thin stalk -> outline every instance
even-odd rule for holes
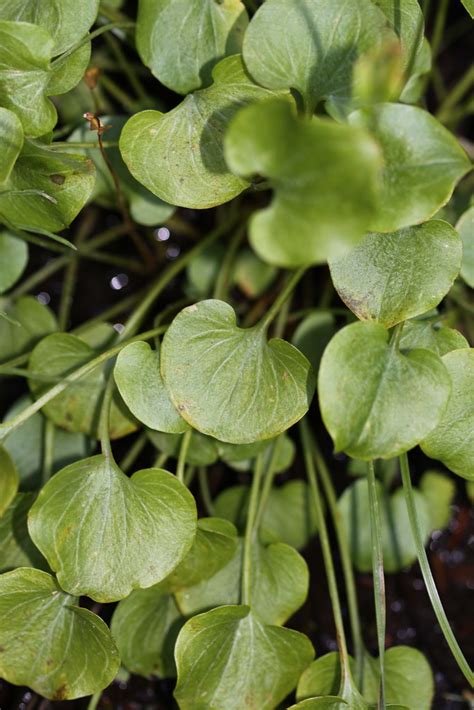
[[[133,465],[140,454],[142,452],[148,441],[148,439],[146,431],[143,431],[135,440],[132,445],[127,452],[120,462],[119,466],[123,472],[127,473]]]
[[[213,297],[224,301],[228,299],[228,294],[230,289],[236,254],[245,234],[247,224],[243,224],[236,230],[229,243],[223,260],[221,264],[215,286]]]
[[[471,66],[464,74],[454,86],[441,104],[436,114],[437,119],[442,122],[449,117],[450,110],[457,105],[467,92],[471,89],[474,84],[474,66]]]
[[[71,55],[84,45],[92,42],[92,40],[105,33],[115,29],[130,29],[134,27],[135,23],[131,21],[121,21],[117,22],[113,22],[105,25],[95,30],[76,43],[66,51],[55,59],[51,64],[52,68],[59,62]]]
[[[263,454],[259,454],[257,458],[251,486],[249,507],[246,524],[243,555],[241,589],[241,604],[251,606],[251,596],[252,550],[254,540],[255,526],[261,482],[263,474],[264,464]]]
[[[444,29],[446,22],[449,0],[439,0],[437,10],[433,32],[431,40],[431,47],[433,62],[438,55],[443,37]]]
[[[200,467],[198,471],[198,476],[199,488],[202,500],[207,513],[211,516],[215,514],[215,510],[209,486],[207,471],[206,467]]]
[[[296,286],[306,271],[306,267],[302,267],[291,274],[282,290],[274,302],[261,321],[261,326],[266,329],[274,319],[286,301],[293,292]]]
[[[291,293],[290,296],[287,300],[283,305],[279,312],[275,323],[273,336],[276,338],[282,338],[285,330],[288,319],[290,309],[291,305],[292,295]]]
[[[69,256],[64,255],[49,261],[42,267],[28,277],[15,289],[9,294],[9,298],[14,299],[25,294],[66,266],[70,260]]]
[[[184,476],[184,480],[183,482],[186,487],[189,488],[189,487],[193,481],[196,472],[196,468],[193,466],[187,466],[185,472]]]
[[[379,698],[378,706],[379,710],[385,710],[384,654],[385,650],[386,614],[385,585],[381,536],[381,523],[375,471],[373,461],[368,462],[368,486],[370,513],[372,548],[372,563],[377,632],[379,656],[380,677]]]
[[[134,305],[143,295],[143,291],[134,293],[124,298],[109,308],[100,313],[99,315],[84,322],[80,325],[70,331],[73,334],[79,335],[96,323],[100,323],[108,320],[128,310],[130,306]]]
[[[44,450],[42,472],[42,485],[44,486],[51,477],[53,471],[54,453],[55,429],[54,423],[50,420],[46,418],[44,428]]]
[[[98,432],[102,453],[109,462],[113,462],[114,458],[111,446],[109,430],[110,411],[115,387],[115,383],[112,372],[110,374],[105,389],[102,401],[99,422]]]
[[[272,449],[269,464],[264,477],[257,514],[255,522],[255,529],[258,530],[261,524],[264,513],[272,487],[273,481],[276,474],[277,461],[282,439],[279,436],[276,441],[271,445]]]
[[[71,141],[56,141],[48,145],[48,149],[52,150],[57,149],[62,149],[66,148],[71,149],[99,149],[98,143],[85,141],[81,142]],[[117,148],[119,144],[118,141],[103,141],[103,148]]]
[[[178,479],[181,483],[184,483],[184,475],[186,463],[186,460],[193,431],[192,429],[188,429],[184,434],[182,440],[180,448],[178,460],[177,464],[176,475]]]
[[[153,465],[154,468],[162,468],[166,463],[169,457],[167,453],[162,453],[157,456]]]
[[[416,547],[418,560],[422,574],[428,593],[432,607],[447,643],[462,673],[472,687],[474,683],[474,674],[457,642],[442,604],[430,567],[423,540],[411,481],[408,457],[406,453],[400,456],[401,475],[411,530]]]
[[[63,331],[67,330],[73,298],[74,291],[76,286],[80,258],[77,251],[69,262],[64,276],[58,318],[59,329]],[[85,240],[96,219],[96,211],[92,210],[87,212],[85,217],[82,221],[78,231],[76,243],[77,248]]]
[[[150,98],[144,88],[135,71],[130,65],[128,60],[122,49],[120,44],[114,36],[109,33],[105,35],[105,40],[116,60],[118,66],[126,76],[130,84],[138,99],[145,102],[149,102]]]
[[[99,85],[103,87],[108,94],[126,109],[131,112],[136,111],[136,101],[129,96],[119,85],[108,76],[101,74],[99,78]]]
[[[87,710],[96,710],[97,707],[102,695],[102,691],[99,691],[93,695],[90,700],[87,706]]]

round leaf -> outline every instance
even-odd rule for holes
[[[429,710],[433,707],[434,683],[433,673],[427,660],[423,654],[416,649],[405,646],[397,646],[386,650],[385,655],[385,686],[386,700],[388,704],[405,707],[409,710]],[[364,696],[369,703],[376,705],[378,698],[378,692],[380,673],[378,660],[369,656],[365,660],[371,668],[364,673]]]
[[[173,110],[165,114],[152,110],[136,113],[126,124],[120,137],[120,149],[123,158],[133,176],[153,193],[167,202],[180,206],[198,208],[214,207],[235,197],[249,185],[248,181],[229,173],[223,154],[223,134],[234,115],[242,106],[272,95],[269,91],[255,84],[246,73],[239,55],[223,59],[213,70],[213,85],[188,96]]]
[[[431,221],[422,225],[403,229],[391,234],[371,233],[364,238],[363,242],[346,256],[333,262],[330,266],[334,286],[344,303],[362,320],[376,321],[388,327],[428,311],[436,306],[449,291],[460,270],[462,255],[462,243],[456,231],[447,222]]]
[[[290,268],[315,263],[323,263],[329,258],[336,258],[362,239],[375,215],[377,180],[380,163],[379,149],[365,131],[321,118],[305,119],[298,117],[289,101],[274,99],[242,109],[232,123],[225,138],[225,153],[227,162],[232,172],[247,178],[256,174],[266,177],[275,191],[272,204],[252,217],[249,229],[250,242],[259,256],[269,263]]]
[[[124,401],[134,416],[149,428],[168,433],[181,433],[189,427],[172,404],[162,379],[160,371],[160,355],[158,347],[154,352],[147,343],[138,341],[125,347],[120,353],[117,359],[114,370],[114,377],[120,393]]]
[[[419,484],[419,488],[426,500],[430,516],[431,529],[442,529],[448,525],[451,517],[451,507],[456,491],[456,484],[453,479],[435,470],[429,470],[424,473]]]
[[[164,85],[181,94],[186,94],[210,83],[213,66],[223,57],[240,52],[244,32],[248,23],[248,17],[242,0],[195,0],[191,4],[186,0],[140,0],[136,31],[137,48],[143,61]]]
[[[461,275],[464,280],[470,287],[474,288],[474,206],[466,211],[457,222],[456,227],[461,237],[463,244],[463,259],[461,269]]]
[[[229,443],[246,443],[271,438],[281,433],[302,417],[308,409],[314,389],[313,375],[308,360],[293,346],[279,338],[267,342],[265,328],[260,325],[243,330],[237,326],[234,310],[227,303],[216,300],[206,300],[182,310],[173,321],[164,337],[162,349],[162,374],[174,405],[185,420],[192,426],[202,432]]]
[[[452,383],[452,390],[447,407],[438,425],[424,440],[421,444],[423,451],[432,458],[440,460],[447,468],[469,480],[474,480],[474,460],[473,456],[474,430],[474,349],[453,350],[445,355],[442,360],[450,376]]]
[[[30,569],[19,569],[0,576],[0,611],[3,622],[0,632],[0,676],[15,685],[27,685],[41,695],[52,700],[72,699],[89,695],[101,690],[111,683],[119,667],[119,658],[117,650],[106,624],[95,614],[77,606],[77,600],[62,592],[52,576],[42,571]]]
[[[28,259],[28,248],[26,242],[16,237],[5,231],[0,232],[0,294],[9,289],[18,279],[22,274],[26,266]]]
[[[296,694],[298,700],[303,700],[308,699],[314,696],[334,696],[338,693],[341,684],[340,661],[340,657],[338,652],[331,652],[320,657],[311,663],[301,676],[298,683]],[[350,658],[351,669],[354,670],[354,660]]]
[[[385,15],[369,0],[359,0],[355,3],[348,3],[344,0],[300,0],[296,3],[288,4],[287,0],[266,0],[262,7],[256,12],[245,35],[243,53],[248,70],[257,82],[272,89],[296,89],[301,95],[308,113],[312,113],[317,104],[324,99],[342,109],[349,103],[351,96],[353,65],[360,55],[386,41],[395,40],[396,36],[389,28]]]
[[[7,180],[22,148],[24,138],[22,125],[19,119],[15,113],[5,108],[0,107],[0,148],[2,152],[2,161],[0,165],[0,183]]]
[[[384,161],[381,177],[382,182],[379,209],[370,226],[373,231],[388,232],[425,221],[434,215],[450,198],[456,184],[470,169],[470,161],[454,136],[432,116],[421,108],[399,104],[386,103],[351,114],[350,121],[353,127],[369,125],[382,150]]]
[[[245,606],[228,606],[213,610],[190,619],[181,630],[176,645],[176,659],[178,671],[178,680],[175,695],[181,710],[207,710],[221,708],[228,710],[241,710],[244,701],[246,710],[270,710],[278,705],[295,686],[299,676],[315,655],[310,641],[302,634],[291,630],[262,624]]]
[[[31,349],[40,339],[56,330],[58,326],[54,312],[31,296],[25,296],[20,298],[11,306],[6,309],[7,314],[11,320],[0,318],[0,358],[5,361],[23,354]]]
[[[323,420],[334,441],[336,451],[344,451],[353,457],[362,459],[391,458],[409,450],[426,437],[439,424],[451,390],[450,376],[438,355],[430,351],[415,350],[404,353],[398,350],[395,343],[388,343],[388,331],[380,324],[360,322],[345,327],[331,340],[323,356],[319,373],[319,399]]]
[[[14,498],[17,492],[19,484],[19,477],[18,472],[12,459],[7,450],[2,445],[0,448],[0,517],[1,517]]]
[[[108,602],[126,597],[133,589],[149,587],[163,580],[181,561],[190,548],[196,531],[196,510],[194,500],[190,493],[172,474],[160,469],[148,469],[137,472],[129,479],[116,465],[101,454],[70,465],[53,477],[41,491],[29,514],[29,529],[31,537],[57,575],[62,588],[71,593],[87,595],[98,601]]]
[[[418,319],[405,323],[400,340],[400,347],[402,350],[419,348],[433,351],[441,356],[453,350],[469,347],[468,343],[464,336],[457,330],[443,326],[441,322],[428,319]]]
[[[0,573],[19,567],[32,567],[44,569],[48,569],[47,563],[32,542],[28,532],[27,523],[27,516],[36,496],[31,493],[18,493],[8,508],[0,518]]]

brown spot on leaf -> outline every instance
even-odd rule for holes
[[[0,652],[4,652],[5,651],[5,647],[1,645],[0,646]]]
[[[179,412],[187,410],[186,409],[186,406],[183,404],[179,404],[177,408]]]
[[[55,184],[59,185],[63,185],[65,181],[65,177],[63,175],[57,174],[52,174],[54,175],[50,175],[50,180]]]
[[[64,683],[55,691],[52,697],[53,702],[54,701],[59,700],[63,700],[67,699],[67,687]]]

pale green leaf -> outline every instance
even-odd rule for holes
[[[295,446],[293,442],[287,434],[282,434],[278,439],[276,454],[274,448],[271,444],[275,440],[268,440],[257,442],[253,444],[227,444],[223,442],[218,442],[218,446],[220,458],[232,468],[238,471],[249,471],[254,470],[256,463],[256,458],[259,453],[263,452],[263,463],[266,470],[273,458],[274,473],[280,473],[288,469],[293,463],[295,456]]]
[[[449,200],[457,183],[470,169],[470,161],[457,140],[446,128],[427,112],[420,108],[401,104],[386,103],[351,114],[350,120],[351,126],[369,126],[383,153],[384,163],[381,175],[382,183],[378,213],[369,225],[372,231],[388,232],[425,221],[431,217]]]
[[[78,600],[62,591],[52,576],[42,571],[24,568],[7,573],[0,577],[0,611],[3,622],[0,632],[0,676],[15,685],[27,685],[42,696],[54,700],[72,699],[93,694],[110,684],[119,668],[119,655],[106,624],[95,614],[78,606]]]
[[[251,106],[241,110],[232,123],[225,139],[225,152],[227,163],[233,172],[249,179],[254,175],[266,176],[275,192],[270,206],[251,217],[249,229],[250,242],[257,254],[267,262],[289,268],[323,262],[341,255],[362,239],[375,215],[377,186],[380,158],[378,147],[364,130],[316,117],[309,120],[298,116],[289,101],[274,99]]]
[[[181,710],[240,710],[245,706],[246,710],[270,710],[276,707],[295,686],[301,673],[314,657],[314,651],[310,642],[304,635],[292,630],[265,625],[254,616],[247,606],[227,606],[204,613],[188,621],[179,634],[175,651],[178,671],[178,680],[175,695]]]
[[[0,573],[19,567],[31,567],[48,569],[47,563],[32,542],[28,532],[27,523],[27,516],[35,497],[33,493],[18,493],[8,508],[0,518]]]
[[[71,54],[65,55],[56,59],[51,68],[51,72],[47,87],[48,96],[54,96],[66,93],[75,87],[81,80],[86,70],[90,60],[91,54],[91,43],[89,42],[80,47]]]
[[[126,124],[120,137],[120,150],[123,158],[133,176],[153,193],[167,202],[185,207],[202,208],[214,207],[233,198],[249,186],[249,182],[229,172],[223,153],[223,135],[232,118],[241,107],[274,95],[267,90],[255,84],[246,73],[239,55],[235,55],[221,61],[213,71],[213,85],[189,95],[173,110],[165,114],[152,110],[136,113]]]
[[[240,0],[195,0],[191,3],[186,0],[140,0],[136,31],[137,48],[143,61],[163,84],[178,93],[186,94],[210,83],[213,66],[225,56],[240,52],[244,33],[248,23],[248,18],[244,3]]]
[[[445,221],[430,221],[422,225],[406,228],[393,233],[369,233],[359,245],[347,255],[329,264],[333,283],[340,297],[359,319],[379,322],[388,327],[428,311],[438,305],[450,289],[460,270],[462,255],[462,243],[456,231]]]
[[[0,518],[13,500],[17,492],[19,484],[19,475],[13,460],[7,450],[2,446],[0,446]]]
[[[119,602],[112,618],[111,633],[117,644],[123,665],[131,672],[147,677],[155,675],[162,677],[173,677],[176,673],[173,652],[176,638],[184,621],[172,597],[158,585],[145,589],[134,590],[126,599]]]
[[[442,322],[426,318],[428,319],[417,319],[406,322],[403,328],[400,340],[400,347],[402,350],[421,349],[431,350],[441,356],[453,350],[469,347],[468,343],[464,336],[457,330],[444,326]]]
[[[7,315],[12,320],[0,319],[0,359],[5,361],[18,356],[30,350],[40,339],[56,330],[58,326],[54,313],[46,306],[40,303],[33,296],[25,296],[20,298],[13,304],[6,308]]]
[[[344,710],[348,708],[348,705],[345,700],[338,696],[325,696],[327,697],[311,698],[307,699],[289,707],[288,710]]]
[[[2,153],[2,161],[0,164],[0,183],[7,180],[22,149],[24,140],[22,124],[15,113],[5,108],[0,108],[0,149]]]
[[[98,601],[113,601],[126,597],[133,589],[149,587],[163,580],[182,560],[190,548],[196,532],[196,508],[192,495],[172,474],[160,469],[141,470],[129,478],[114,463],[101,454],[70,465],[54,476],[41,491],[29,514],[29,529],[31,537],[57,575],[62,588],[71,593],[87,595]]]
[[[429,434],[440,422],[449,397],[451,386],[449,374],[438,355],[426,350],[399,351],[394,343],[389,343],[389,332],[381,325],[375,323],[359,322],[345,327],[329,342],[322,359],[319,374],[319,398],[323,421],[333,439],[336,451],[343,451],[354,457],[366,460],[376,458],[391,458],[412,448]]]
[[[447,406],[437,427],[422,441],[421,446],[423,450],[429,457],[440,460],[446,467],[461,476],[470,480],[474,480],[474,459],[473,455],[474,433],[474,349],[466,348],[450,352],[443,356],[442,360],[450,376],[452,383],[452,390]]]
[[[474,19],[474,0],[461,0],[461,1],[466,9],[470,16]]]
[[[182,310],[173,321],[166,333],[162,347],[162,374],[172,400],[179,413],[190,425],[202,432],[229,443],[246,443],[274,437],[288,428],[305,414],[310,404],[314,388],[314,381],[310,365],[304,356],[293,346],[278,338],[267,342],[265,326],[259,325],[252,328],[242,329],[237,326],[235,312],[227,303],[216,300],[206,300]]]
[[[172,404],[162,379],[160,371],[160,353],[158,347],[154,352],[148,343],[137,341],[125,347],[119,354],[114,369],[114,378],[120,393],[125,403],[135,417],[149,428],[168,433],[181,433],[189,427]]]
[[[463,244],[463,257],[461,269],[461,275],[464,280],[470,287],[474,288],[474,206],[472,206],[462,215],[456,225],[456,227],[461,237]]]
[[[298,683],[296,694],[297,700],[303,700],[319,696],[335,696],[339,691],[341,683],[340,662],[340,657],[338,652],[332,652],[319,657],[308,666],[301,676]],[[350,665],[353,672],[354,670],[354,661],[350,657]]]
[[[387,18],[400,40],[403,52],[404,64],[409,70],[413,70],[417,54],[422,51],[424,30],[424,17],[418,0],[372,0],[373,3],[378,6]]]
[[[211,437],[204,435],[194,430],[192,432],[187,454],[186,461],[189,465],[196,466],[208,466],[216,462],[218,459],[217,441]],[[150,440],[157,449],[168,456],[177,459],[178,457],[182,442],[182,436],[178,434],[168,434],[156,431],[150,430],[147,432]]]
[[[451,517],[451,507],[456,491],[456,485],[454,480],[440,472],[433,470],[429,470],[424,473],[419,483],[419,487],[426,500],[430,516],[431,526],[434,529],[442,529],[447,526]]]
[[[385,655],[385,686],[386,700],[388,704],[405,707],[409,710],[431,710],[434,692],[434,680],[432,671],[426,658],[419,650],[405,646],[397,646],[386,650]],[[364,677],[364,696],[369,703],[377,705],[380,672],[378,659],[366,655],[365,662],[370,665],[370,671],[366,670]]]
[[[25,241],[22,240],[6,231],[0,232],[0,294],[9,289],[19,278],[22,274],[26,266],[28,259],[28,247]]]

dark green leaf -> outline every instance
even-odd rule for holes
[[[14,304],[7,308],[7,314],[11,320],[0,319],[0,358],[5,361],[18,356],[30,350],[40,339],[56,330],[58,326],[54,313],[46,306],[40,303],[33,296],[25,296],[18,299]]]
[[[275,279],[277,272],[276,268],[271,265],[264,262],[249,249],[243,249],[238,255],[235,264],[233,275],[233,279],[243,293],[249,298],[256,299],[266,291]]]
[[[463,244],[463,259],[461,269],[461,275],[464,280],[470,287],[474,288],[474,206],[466,211],[457,222],[456,227],[461,237]]]
[[[14,462],[6,449],[2,446],[0,446],[0,518],[13,500],[17,492],[19,484],[19,475],[14,463]]]
[[[19,567],[31,567],[48,569],[47,563],[32,542],[28,532],[27,523],[27,516],[35,497],[33,493],[18,493],[8,508],[0,518],[0,573]]]
[[[316,373],[318,372],[321,358],[325,348],[336,331],[336,325],[334,316],[328,312],[327,313],[315,311],[307,316],[300,322],[293,335],[292,339],[292,343],[307,357]]]
[[[25,241],[18,238],[6,231],[0,232],[0,294],[9,289],[19,278],[22,274],[26,266],[28,259],[28,247]]]

